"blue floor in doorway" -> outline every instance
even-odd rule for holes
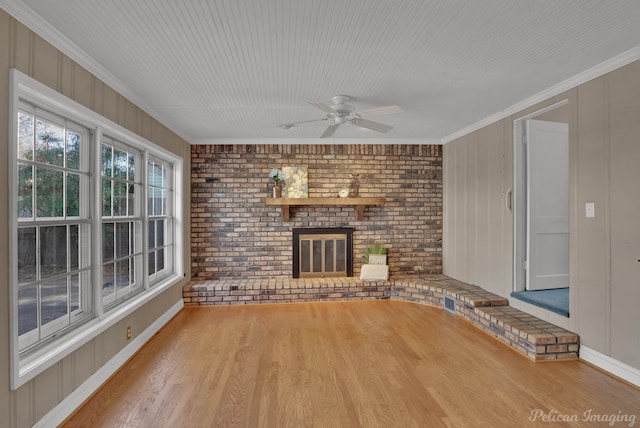
[[[562,316],[569,317],[569,288],[562,288],[558,289],[532,291],[512,292],[511,297],[534,305],[543,308],[547,309]]]

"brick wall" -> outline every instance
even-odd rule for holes
[[[423,272],[440,273],[442,269],[441,245],[442,235],[442,146],[418,145],[201,145],[192,147],[191,172],[191,214],[192,274],[194,278],[211,279],[238,277],[291,277],[292,231],[293,227],[354,227],[354,276],[359,276],[361,263],[360,256],[368,245],[379,242],[389,248],[390,274]],[[387,197],[387,205],[366,207],[363,221],[355,221],[353,207],[319,206],[291,207],[291,220],[283,223],[279,207],[265,206],[265,198],[270,196],[269,170],[274,167],[308,165],[309,197],[335,197],[341,187],[348,187],[350,173],[359,174],[360,187],[359,197]]]

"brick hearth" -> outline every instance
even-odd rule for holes
[[[535,361],[576,359],[579,352],[579,337],[573,333],[508,306],[508,300],[473,285],[461,282],[442,275],[408,276],[398,275],[387,281],[364,282],[356,278],[321,278],[305,279],[275,278],[225,279],[191,282],[183,288],[184,303],[188,306],[279,303],[346,300],[389,299],[404,300],[443,308],[444,295],[455,298],[457,314]]]

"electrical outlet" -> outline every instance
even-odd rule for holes
[[[132,335],[131,330],[131,326],[127,326],[126,333],[126,340],[130,340]]]

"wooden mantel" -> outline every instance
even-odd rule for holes
[[[289,206],[354,206],[355,210],[355,218],[358,222],[364,218],[364,211],[366,206],[381,206],[386,204],[386,198],[366,197],[348,197],[344,198],[336,197],[315,197],[313,198],[266,198],[266,205],[273,206],[280,206],[282,210],[282,215],[283,221],[289,221],[290,217]]]

